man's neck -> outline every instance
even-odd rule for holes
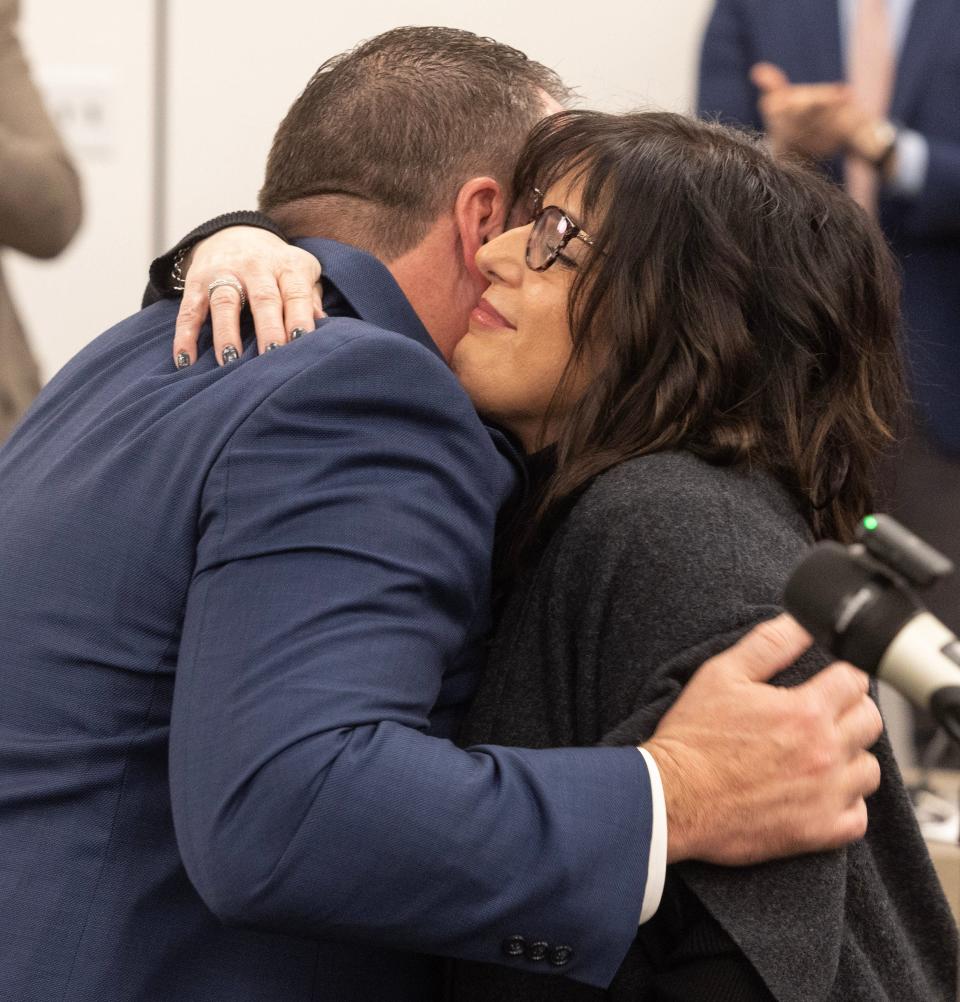
[[[375,235],[384,224],[367,202],[347,195],[325,195],[287,204],[271,211],[271,216],[290,239],[316,237],[336,240],[372,254],[383,262],[445,358],[449,360],[456,345],[466,329],[469,314],[481,293],[462,264],[463,251],[453,217],[440,217],[417,246],[387,263],[375,249]]]
[[[445,358],[449,361],[455,347],[465,332],[470,311],[479,297],[464,269],[459,267],[457,255],[461,252],[456,227],[451,219],[438,221],[417,247],[387,265],[392,275]]]

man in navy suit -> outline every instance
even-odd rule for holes
[[[738,862],[843,843],[862,833],[876,762],[864,751],[880,730],[860,673],[838,665],[795,691],[760,684],[803,647],[782,623],[747,639],[701,674],[646,748],[460,750],[449,740],[482,667],[494,522],[523,472],[510,444],[483,426],[444,362],[483,284],[473,254],[506,220],[509,170],[527,128],[563,90],[554,75],[506,46],[450,29],[398,29],[324,65],[279,128],[263,195],[300,220],[325,274],[326,322],[282,351],[256,354],[249,334],[242,358],[221,368],[210,350],[178,369],[168,355],[177,305],[162,301],[110,329],[63,368],[0,454],[0,984],[10,1000],[424,1001],[440,993],[438,954],[501,963],[608,985],[642,919],[656,909],[666,855]]]
[[[960,537],[947,513],[960,506],[960,115],[960,6],[948,0],[717,0],[703,40],[698,108],[703,115],[767,131],[774,148],[818,160],[876,214],[902,264],[905,346],[910,371],[915,423],[892,472],[892,503],[897,516],[943,551],[960,561]],[[928,598],[937,613],[949,622],[960,623],[960,576],[940,584]],[[863,197],[863,175],[873,174],[873,191]]]

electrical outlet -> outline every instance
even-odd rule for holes
[[[98,158],[109,158],[115,150],[115,108],[116,90],[113,71],[108,67],[72,66],[41,66],[35,75],[49,112],[66,142],[77,153]]]

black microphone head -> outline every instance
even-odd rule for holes
[[[819,644],[834,655],[848,661],[869,672],[875,672],[888,646],[899,631],[917,612],[918,604],[911,594],[899,586],[880,568],[836,542],[824,541],[811,548],[796,566],[787,583],[784,598],[785,607],[813,636]]]
[[[794,569],[786,585],[784,600],[786,609],[814,636],[815,640],[827,649],[832,649],[836,639],[836,623],[839,611],[844,608],[851,597],[870,585],[872,578],[870,571],[852,559],[846,547],[836,542],[826,541],[817,544],[806,553]]]

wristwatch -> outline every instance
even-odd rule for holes
[[[881,173],[885,170],[895,152],[898,138],[898,128],[888,120],[878,120],[865,126],[855,134],[856,142],[852,146],[851,151],[872,165]]]

